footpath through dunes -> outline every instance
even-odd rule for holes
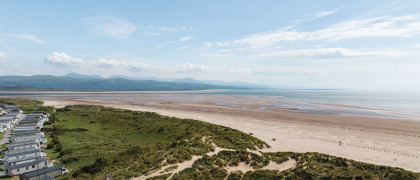
[[[404,134],[400,123],[406,122],[395,119],[389,119],[381,118],[384,120],[382,124],[387,129],[379,129],[373,130],[366,127],[364,128],[341,125],[337,125],[333,123],[318,123],[314,121],[310,123],[298,121],[301,114],[296,114],[290,118],[296,119],[296,122],[290,121],[284,121],[274,118],[260,118],[254,115],[262,112],[253,111],[255,114],[239,115],[228,114],[226,109],[218,109],[225,112],[216,113],[209,111],[191,111],[166,108],[157,108],[128,103],[121,100],[109,100],[79,99],[65,98],[65,101],[45,100],[46,104],[62,107],[66,104],[101,104],[107,106],[125,109],[149,111],[157,112],[161,114],[173,117],[196,119],[233,128],[248,133],[253,133],[254,136],[268,143],[272,148],[264,151],[282,151],[305,152],[318,152],[374,164],[384,165],[402,168],[416,172],[420,172],[420,137],[420,133],[410,133]],[[321,118],[329,118],[329,121],[351,121],[351,117],[333,116],[324,116],[308,114],[302,114],[303,117],[310,117],[314,119]],[[354,118],[361,122],[365,119],[367,125],[372,126],[378,122],[370,123],[371,117],[355,116]],[[411,126],[415,129],[420,122],[412,122]],[[342,142],[341,146],[337,143]],[[291,115],[286,113],[285,116]]]

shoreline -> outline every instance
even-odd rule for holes
[[[272,147],[262,151],[270,151],[317,152],[374,164],[398,167],[416,172],[420,172],[420,139],[420,132],[416,131],[411,132],[414,134],[404,133],[406,130],[397,127],[386,129],[382,129],[382,131],[369,129],[368,127],[362,128],[347,127],[333,124],[305,121],[301,122],[285,121],[252,117],[247,117],[239,115],[232,115],[219,113],[190,111],[143,106],[138,104],[130,104],[125,102],[109,101],[63,99],[58,101],[44,98],[45,104],[50,106],[61,107],[65,105],[79,104],[100,105],[117,108],[141,111],[149,111],[156,112],[162,115],[183,118],[194,119],[225,126],[240,130],[246,133],[251,133],[256,137],[266,142]],[[372,118],[376,121],[381,120],[385,122],[384,124],[389,126],[407,122],[411,122],[416,125],[420,125],[420,123],[415,121],[394,119],[378,118]],[[305,117],[310,116],[314,118],[325,118],[325,115],[320,115],[306,114]],[[330,117],[333,120],[339,117],[346,119],[355,117],[338,116]],[[342,146],[338,146],[338,141],[342,141]],[[358,117],[364,119],[370,119],[370,117]],[[43,98],[35,98],[42,100]],[[301,117],[294,117],[297,119]]]
[[[0,90],[0,94],[3,93],[25,94],[33,93],[44,94],[58,94],[62,93],[71,94],[128,94],[133,93],[146,94],[150,94],[171,93],[187,93],[208,92],[219,92],[225,90],[223,89],[212,89],[210,90],[169,90],[165,91],[159,90],[148,90],[140,91],[132,90],[134,91],[129,90],[113,91],[102,90],[94,91],[96,90],[88,91],[89,90],[84,91],[62,90],[63,91],[55,90],[38,90],[40,91],[35,90],[31,90],[25,91],[24,90],[16,91]]]

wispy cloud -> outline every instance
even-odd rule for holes
[[[157,67],[153,65],[147,64],[141,62],[135,61],[131,61],[119,59],[109,59],[101,58],[97,61],[99,66],[103,68],[126,68],[132,71],[137,71],[148,70],[157,69]]]
[[[179,50],[188,49],[190,47],[188,46],[180,46],[182,47],[178,47],[177,50]]]
[[[8,33],[10,34],[6,34],[14,37],[15,37],[24,39],[32,41],[39,44],[44,44],[45,42],[44,40],[34,35],[24,33],[22,34]]]
[[[188,36],[180,38],[181,43],[182,42],[189,41],[189,40],[194,39],[194,37]]]
[[[69,66],[70,65],[79,65],[83,63],[84,62],[83,60],[79,58],[75,58],[70,56],[63,52],[59,53],[60,52],[54,52],[52,53],[47,55],[45,59],[45,62],[50,64],[59,65]]]
[[[98,17],[88,17],[82,18],[82,22],[87,25],[92,35],[99,36],[104,36],[116,38],[126,38],[130,35],[137,30],[137,27],[129,21],[108,16],[100,16]]]
[[[392,50],[370,51],[361,51],[352,49],[344,48],[316,48],[314,49],[307,49],[287,50],[267,52],[256,54],[251,55],[248,57],[255,58],[294,58],[317,59],[328,59],[347,58],[351,58],[382,57],[396,57],[405,55],[405,53],[400,51]]]
[[[186,27],[182,26],[184,27],[166,27],[158,28],[162,31],[167,32],[172,32],[176,31],[185,30],[188,28]]]
[[[297,75],[316,74],[323,74],[326,72],[324,71],[319,69],[313,68],[309,68],[290,66],[279,66],[277,67],[262,67],[242,68],[230,68],[229,71],[236,73],[256,74],[261,75]]]
[[[320,11],[310,15],[307,18],[303,19],[294,21],[297,23],[301,22],[308,21],[324,17],[325,16],[326,16],[337,13],[340,10],[338,9],[333,9],[335,10],[325,11]]]
[[[186,64],[181,65],[179,69],[179,72],[201,72],[210,71],[210,68],[208,66],[202,65],[195,65],[190,63],[186,63]]]
[[[2,62],[6,61],[7,57],[8,58],[6,54],[4,52],[0,52],[0,62]]]
[[[326,28],[314,31],[301,31],[301,32],[294,30],[281,30],[255,34],[248,35],[232,42],[232,43],[240,45],[248,45],[252,48],[256,49],[269,47],[274,45],[279,42],[289,41],[296,41],[300,40],[305,41],[313,41],[317,40],[328,41],[338,41],[346,39],[373,37],[409,37],[420,33],[420,15],[409,15],[407,16],[391,17],[387,16],[358,20],[354,20],[346,21],[334,24]]]

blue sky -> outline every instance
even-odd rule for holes
[[[0,75],[32,75],[41,74],[62,75],[72,72],[87,74],[98,74],[104,77],[112,75],[123,75],[141,77],[182,78],[188,77],[204,80],[238,81],[277,86],[301,86],[319,88],[386,89],[420,90],[420,1],[304,1],[187,1],[0,1]]]

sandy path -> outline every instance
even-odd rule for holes
[[[357,120],[355,128],[341,125],[331,125],[331,123],[313,123],[302,121],[291,122],[289,121],[283,121],[281,116],[278,121],[271,119],[264,119],[252,117],[235,116],[228,114],[160,108],[139,105],[125,104],[119,101],[81,100],[64,99],[59,101],[48,98],[43,98],[46,105],[60,107],[71,104],[100,104],[106,106],[133,110],[152,111],[164,115],[182,118],[187,118],[200,120],[237,129],[247,133],[253,133],[255,137],[259,138],[269,143],[272,148],[264,151],[283,151],[306,152],[319,152],[369,163],[399,167],[416,172],[420,172],[420,137],[415,127],[418,126],[417,122],[409,122],[413,124],[402,123],[403,121],[388,119],[383,119],[383,123],[378,125],[378,127],[385,127],[379,130],[371,129],[372,123],[365,126],[361,117],[355,117]],[[326,119],[327,122],[334,122],[335,117],[319,116]],[[304,117],[318,118],[316,115],[301,114]],[[409,133],[404,133],[404,128],[411,128]],[[352,124],[344,116],[345,123]],[[339,146],[337,141],[342,141],[343,145]],[[373,119],[366,117],[367,121]],[[299,119],[300,115],[293,118]],[[380,122],[378,118],[374,120]]]

